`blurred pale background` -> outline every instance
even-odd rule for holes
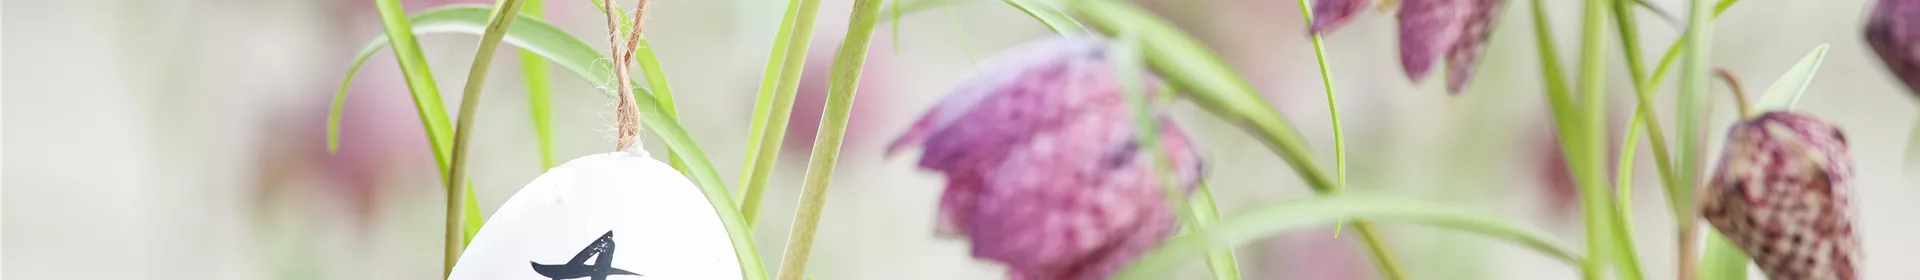
[[[327,157],[323,145],[324,113],[354,51],[380,31],[370,0],[5,0],[4,20],[4,275],[11,279],[417,279],[438,277],[442,195],[418,122],[389,51],[375,55],[353,85],[341,155]],[[1328,39],[1349,139],[1354,187],[1474,206],[1547,229],[1576,245],[1582,232],[1567,189],[1553,189],[1550,134],[1526,12],[1530,1],[1510,1],[1469,92],[1449,97],[1435,80],[1416,85],[1400,74],[1393,16],[1370,12]],[[809,272],[819,279],[997,279],[1002,268],[968,258],[965,243],[931,235],[940,176],[914,168],[912,153],[884,159],[878,148],[987,55],[1049,32],[1019,12],[990,0],[902,18],[897,47],[882,25]],[[1920,171],[1900,162],[1920,102],[1888,74],[1859,36],[1867,1],[1744,0],[1718,21],[1713,62],[1742,75],[1749,90],[1760,90],[1818,43],[1833,46],[1801,107],[1844,128],[1856,157],[1866,279],[1913,279],[1920,269],[1920,225],[1910,214],[1920,212]],[[753,93],[784,0],[656,0],[648,33],[675,87],[684,123],[731,183],[743,153]],[[1331,134],[1317,73],[1293,0],[1149,0],[1142,3],[1169,17],[1228,58],[1313,140],[1322,164],[1331,164]],[[485,213],[542,171],[515,52],[500,52],[481,109],[472,165]],[[1573,279],[1574,269],[1518,247],[1428,227],[1388,225],[1397,252],[1417,279]],[[1190,106],[1181,107],[1178,120],[1201,141],[1211,161],[1209,177],[1226,213],[1248,206],[1311,195],[1281,161],[1238,130]],[[769,264],[778,263],[824,82],[824,61],[837,45],[851,0],[824,4],[804,95],[756,237]],[[1238,249],[1241,265],[1249,279],[1375,279],[1370,263],[1349,236],[1333,239],[1330,228],[1284,236]],[[555,71],[554,121],[560,161],[611,148],[609,101],[574,77]],[[1648,273],[1660,280],[1674,275],[1670,213],[1643,153],[1635,200],[1635,235]],[[422,38],[450,108],[455,108],[476,36],[430,35]],[[599,46],[604,22],[585,0],[548,0],[551,21]],[[1616,45],[1611,45],[1613,124],[1623,126],[1632,100]],[[1572,53],[1578,13],[1575,1],[1551,1],[1563,52]],[[1643,12],[1644,48],[1657,54],[1680,30]],[[1723,87],[1716,84],[1713,147],[1732,115]],[[408,0],[409,11],[462,0]],[[1654,4],[1683,14],[1683,1],[1665,0]],[[1204,277],[1197,260],[1187,278]],[[1670,107],[1671,81],[1659,102]]]

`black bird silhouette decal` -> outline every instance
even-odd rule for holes
[[[608,231],[576,254],[571,260],[564,264],[548,265],[530,261],[533,270],[542,276],[557,280],[580,278],[589,278],[595,280],[604,280],[613,275],[627,275],[642,276],[639,274],[612,267],[615,244],[612,231]],[[586,264],[587,259],[597,256],[592,265]]]

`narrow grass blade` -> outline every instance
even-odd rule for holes
[[[1327,225],[1343,219],[1364,219],[1418,223],[1478,233],[1523,246],[1571,264],[1581,263],[1585,259],[1544,231],[1510,222],[1500,218],[1464,209],[1456,206],[1402,198],[1371,196],[1340,195],[1278,202],[1257,207],[1229,217],[1212,226],[1170,240],[1142,258],[1120,275],[1119,279],[1172,279],[1169,275],[1193,258],[1213,248],[1239,246],[1294,230]]]
[[[414,23],[408,20],[400,3],[394,0],[377,0],[376,4],[384,24],[386,35],[376,40],[391,40],[396,47],[394,53],[407,83],[423,125],[429,137],[429,143],[434,153],[436,166],[443,180],[449,179],[452,130],[438,88],[414,34],[408,31]],[[364,50],[348,72],[337,95],[331,112],[328,136],[330,151],[337,147],[339,112],[344,103],[347,86],[359,66],[378,49],[370,51]],[[472,194],[470,184],[465,189],[465,237],[462,242],[470,241],[472,236],[484,222],[478,210],[476,199]]]
[[[769,59],[756,100],[755,118],[751,126],[745,166],[742,170],[740,210],[750,226],[756,225],[768,178],[772,173],[778,160],[779,150],[785,138],[790,116],[811,44],[815,21],[820,5],[820,0],[790,0],[788,13],[781,26],[781,34],[776,34],[774,48],[769,55]]]
[[[445,275],[450,275],[466,244],[465,240],[471,240],[464,232],[461,222],[464,218],[463,208],[468,206],[461,200],[470,190],[462,188],[470,171],[465,164],[470,159],[469,152],[481,93],[490,69],[492,59],[506,30],[518,16],[521,5],[520,0],[500,0],[494,8],[475,53],[463,91],[463,96],[453,137],[450,170],[447,183],[447,206],[445,257]]]
[[[1648,124],[1643,114],[1635,114],[1630,121],[1625,135],[1621,140],[1623,142],[1617,163],[1615,183],[1616,199],[1614,205],[1615,212],[1611,220],[1615,238],[1618,242],[1614,244],[1613,255],[1619,264],[1617,267],[1621,280],[1638,280],[1645,279],[1645,274],[1640,264],[1634,240],[1631,220],[1632,214],[1632,198],[1634,166],[1640,131]]]
[[[882,15],[880,7],[884,0],[857,0],[853,5],[846,36],[834,61],[827,98],[802,186],[802,192],[780,268],[780,279],[798,280],[804,277],[821,214],[825,206],[827,190],[835,169],[856,93],[877,21]]]
[[[1700,181],[1699,174],[1704,166],[1705,130],[1704,126],[1708,117],[1705,112],[1709,82],[1708,70],[1711,66],[1709,53],[1711,40],[1711,0],[1690,0],[1689,5],[1689,25],[1687,29],[1680,76],[1681,82],[1676,104],[1678,142],[1676,174],[1676,180],[1686,188],[1670,192],[1670,199],[1675,201],[1674,209],[1693,209],[1693,185]],[[1677,216],[1676,222],[1686,228],[1697,223],[1691,210]]]
[[[1588,252],[1594,256],[1588,260],[1586,279],[1600,279],[1610,264],[1619,239],[1612,230],[1614,209],[1614,203],[1606,174],[1607,127],[1606,72],[1606,32],[1607,22],[1611,17],[1611,0],[1587,0],[1581,33],[1582,37],[1579,104],[1581,119],[1578,134],[1561,134],[1562,139],[1576,137],[1583,139],[1568,154],[1568,164],[1580,189],[1587,235]]]
[[[1310,42],[1314,49],[1316,60],[1327,102],[1335,147],[1335,184],[1343,188],[1347,183],[1347,175],[1346,144],[1333,83],[1323,38],[1319,33],[1308,34]],[[1312,25],[1315,17],[1310,0],[1298,0],[1297,4],[1305,24]],[[1334,235],[1338,236],[1341,230],[1341,225],[1337,224]]]
[[[537,137],[537,145],[540,157],[542,170],[553,167],[557,164],[554,152],[554,145],[551,114],[551,73],[546,60],[538,55],[529,51],[519,50],[520,62],[528,93],[528,99],[533,122]],[[522,9],[522,15],[537,19],[544,15],[544,0],[527,0]]]
[[[702,190],[719,215],[728,231],[745,275],[749,279],[764,279],[765,273],[745,223],[736,209],[726,187],[708,159],[674,117],[666,115],[651,93],[642,88],[636,88],[634,95],[642,114],[642,123],[648,131],[663,140],[671,151],[681,154],[688,167],[690,177]],[[610,68],[594,66],[609,59],[582,41],[543,21],[522,16],[503,36],[502,41],[546,58],[592,85],[607,85],[611,79]],[[476,5],[450,5],[421,12],[413,18],[412,34],[444,33],[483,34],[489,11],[488,7]],[[388,42],[383,38],[375,38],[362,53],[359,59],[363,60]]]
[[[1778,111],[1791,110],[1801,97],[1817,73],[1819,65],[1822,63],[1829,45],[1823,44],[1816,47],[1791,68],[1785,72],[1761,95],[1754,107],[1755,113],[1770,111]]]
[[[1061,34],[1078,34],[1091,33],[1087,27],[1075,19],[1063,9],[1051,1],[1043,0],[1000,0],[1006,4],[1020,10],[1055,32]],[[896,26],[898,17],[961,3],[964,0],[900,0],[888,9],[894,14]],[[898,38],[896,27],[895,38]]]
[[[1079,34],[1090,33],[1086,27],[1053,4],[1034,0],[1001,0],[1006,4],[1022,11],[1040,22],[1056,33],[1063,34]]]

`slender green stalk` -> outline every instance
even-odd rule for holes
[[[1312,45],[1314,50],[1328,106],[1333,134],[1335,154],[1335,184],[1342,187],[1347,185],[1347,173],[1346,146],[1333,84],[1323,38],[1317,33],[1309,36]],[[1308,24],[1312,24],[1314,18],[1311,0],[1298,0],[1298,4],[1304,21]],[[1340,224],[1336,224],[1335,234],[1336,238],[1340,231]]]
[[[803,181],[801,198],[789,236],[780,271],[780,279],[791,280],[803,279],[821,214],[826,202],[826,193],[835,167],[860,78],[877,21],[883,15],[880,11],[882,0],[857,0],[853,6],[846,37],[836,57],[824,112],[818,129],[806,174]]]
[[[1634,15],[1633,1],[1616,1],[1613,12],[1636,95],[1637,103],[1623,142],[1618,169],[1616,207],[1614,227],[1619,243],[1615,252],[1622,278],[1633,280],[1644,279],[1645,275],[1640,265],[1631,228],[1632,172],[1638,139],[1637,135],[1645,128],[1649,136],[1660,180],[1665,189],[1674,190],[1677,184],[1673,180],[1669,155],[1664,134],[1652,105],[1652,94],[1657,86],[1648,83]]]
[[[1552,27],[1547,16],[1544,0],[1533,0],[1532,16],[1536,38],[1537,51],[1540,57],[1545,88],[1554,122],[1559,134],[1564,135],[1578,132],[1567,130],[1576,126],[1572,114],[1576,111],[1572,104],[1570,91],[1566,85],[1564,68],[1560,63],[1557,47],[1553,41]],[[1570,138],[1562,137],[1561,144],[1562,151],[1569,151],[1581,138]]]
[[[1647,123],[1642,114],[1637,114],[1632,117],[1625,136],[1620,140],[1623,142],[1616,169],[1616,197],[1612,228],[1617,239],[1615,251],[1616,260],[1621,263],[1617,266],[1620,277],[1625,280],[1636,280],[1645,279],[1645,274],[1640,264],[1634,241],[1631,221],[1632,207],[1633,171],[1638,142],[1639,133]],[[1616,5],[1616,9],[1623,8]]]
[[[1627,2],[1623,1],[1617,3],[1614,11],[1631,78],[1635,86],[1636,102],[1634,117],[1636,123],[1629,128],[1645,127],[1651,145],[1661,183],[1670,192],[1675,191],[1680,183],[1674,180],[1671,163],[1671,157],[1666,142],[1665,134],[1653,106],[1653,95],[1659,86],[1655,78],[1647,77],[1633,10]],[[1631,150],[1624,150],[1626,154]]]
[[[1599,279],[1603,276],[1616,241],[1611,228],[1614,202],[1607,188],[1605,150],[1607,121],[1605,91],[1606,75],[1605,58],[1606,40],[1605,31],[1612,0],[1587,0],[1582,31],[1580,100],[1582,119],[1577,129],[1584,132],[1577,137],[1583,139],[1578,148],[1570,152],[1569,162],[1581,190],[1587,230],[1588,253],[1595,255],[1589,259],[1586,275],[1587,279]],[[1570,135],[1562,135],[1565,140]]]
[[[385,30],[401,68],[405,75],[407,83],[424,126],[431,128],[447,128],[449,122],[437,87],[424,56],[417,41],[413,35],[402,5],[396,0],[376,0],[382,19],[385,23]],[[427,129],[427,135],[431,146],[435,147],[436,155],[446,154],[441,147],[445,147],[451,139],[451,130],[439,129]],[[448,160],[436,160],[437,167],[441,170],[442,179],[446,179]]]
[[[474,124],[477,118],[477,108],[492,58],[506,30],[516,18],[521,6],[520,0],[501,0],[495,10],[476,52],[463,90],[463,94],[452,145],[450,180],[447,180],[447,216],[445,256],[445,274],[449,276],[465,244],[464,232],[460,222],[464,220],[463,199],[466,195],[466,188],[462,188],[469,169],[464,165],[469,157],[468,153]]]
[[[1681,256],[1679,273],[1682,280],[1693,279],[1697,274],[1693,259],[1698,229],[1692,193],[1694,187],[1699,181],[1699,174],[1703,166],[1705,143],[1703,127],[1707,118],[1703,107],[1708,103],[1707,94],[1710,81],[1707,70],[1711,67],[1708,50],[1711,43],[1711,0],[1690,0],[1689,5],[1688,27],[1685,34],[1684,61],[1681,67],[1681,81],[1676,108],[1679,151],[1675,177],[1680,187],[1669,191],[1669,197],[1673,202],[1680,233]]]
[[[768,177],[772,174],[779,155],[779,148],[784,140],[797,89],[802,76],[814,29],[814,24],[820,4],[820,0],[791,0],[789,11],[792,20],[782,24],[787,36],[776,35],[775,53],[784,49],[784,54],[770,54],[769,72],[775,66],[771,60],[780,59],[777,83],[767,83],[768,77],[764,77],[756,103],[754,124],[749,141],[748,168],[744,169],[741,183],[742,193],[740,209],[749,226],[757,223]],[[760,107],[759,102],[771,100],[770,107]]]
[[[774,93],[781,75],[790,43],[789,38],[794,28],[794,23],[799,13],[801,0],[790,0],[776,30],[759,85],[749,131],[745,158],[742,162],[741,177],[737,184],[743,189],[735,191],[742,200],[748,197],[748,189],[753,183],[753,175],[760,150],[764,144],[761,140],[773,105]],[[751,226],[755,214],[745,214]],[[746,201],[739,201],[744,207]]]
[[[523,75],[526,80],[530,110],[537,136],[537,142],[542,170],[556,166],[556,157],[554,153],[554,146],[551,115],[551,76],[547,60],[532,51],[522,50],[519,53]],[[522,14],[535,18],[541,18],[544,14],[544,0],[525,0],[522,9]]]

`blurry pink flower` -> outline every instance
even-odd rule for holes
[[[1321,0],[1313,2],[1313,9],[1314,19],[1310,26],[1310,32],[1316,34],[1325,34],[1330,33],[1344,26],[1371,4],[1372,0]]]
[[[1908,0],[1879,0],[1873,8],[1864,31],[1864,37],[1893,74],[1901,79],[1915,97],[1920,97],[1920,1]]]
[[[410,179],[434,176],[433,159],[423,130],[397,70],[390,66],[366,68],[351,87],[340,117],[339,148],[334,154],[327,151],[326,142],[327,117],[330,102],[312,102],[303,110],[276,117],[265,130],[263,157],[260,161],[259,201],[267,206],[292,197],[317,201],[329,210],[342,210],[357,223],[371,223],[379,209],[382,195]],[[316,92],[315,101],[324,101],[334,93],[329,90]],[[310,187],[314,189],[293,189],[297,187]]]
[[[1838,128],[1807,115],[1787,112],[1768,112],[1735,124],[1730,131],[1718,168],[1699,197],[1701,214],[1717,229],[1746,252],[1770,279],[1856,279],[1855,265],[1862,263],[1860,241],[1854,232],[1855,210],[1851,204],[1853,167],[1846,139]]]
[[[809,155],[817,133],[830,86],[832,68],[840,40],[830,36],[815,39],[798,85],[782,150],[793,154],[784,158],[804,160]],[[888,112],[882,107],[892,100],[888,94],[897,74],[892,73],[891,45],[875,44],[864,66],[855,95],[853,107],[847,126],[843,146],[850,147],[859,147],[872,145],[883,137],[880,130],[875,127]],[[843,151],[843,153],[860,151],[855,149]]]
[[[1491,34],[1493,21],[1504,4],[1504,0],[1406,0],[1401,2],[1401,10],[1399,14],[1401,58],[1404,69],[1409,78],[1416,82],[1423,81],[1438,59],[1444,54],[1448,67],[1448,92],[1456,94],[1464,90]]]
[[[1328,233],[1336,231],[1334,227],[1329,226],[1286,234],[1267,243],[1262,253],[1267,255],[1264,259],[1270,260],[1257,267],[1263,275],[1268,275],[1267,279],[1379,279],[1366,252],[1358,244],[1343,237],[1334,237]]]
[[[1133,119],[1114,66],[1105,60],[1106,42],[1096,37],[1059,37],[1028,44],[998,55],[928,112],[912,128],[888,147],[889,153],[917,144],[925,148],[919,166],[944,173],[948,181],[940,204],[937,231],[943,235],[970,239],[974,257],[1006,263],[1012,279],[1104,279],[1167,237],[1175,226],[1150,156],[1136,140]],[[1192,143],[1178,128],[1162,116],[1161,142],[1175,168],[1173,175],[1189,190],[1197,184],[1202,167]]]

